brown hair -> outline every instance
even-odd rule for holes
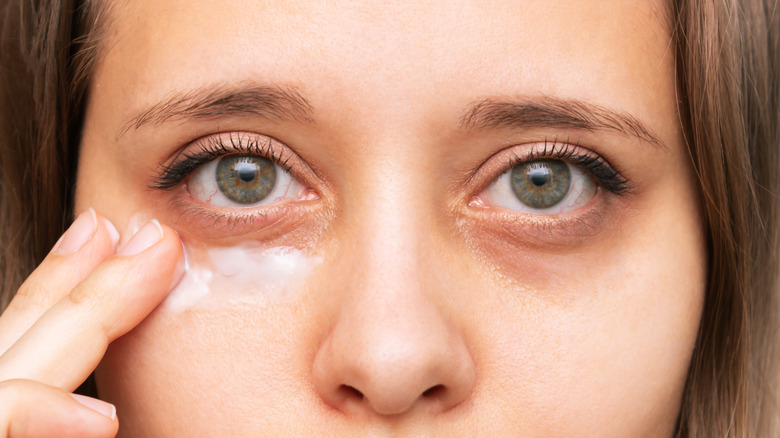
[[[778,310],[778,203],[780,171],[780,11],[775,1],[722,1],[700,2],[678,1],[675,5],[678,88],[680,95],[682,121],[691,158],[700,182],[710,250],[709,283],[697,344],[690,368],[679,425],[679,436],[772,436],[778,433],[777,374]]]
[[[780,432],[778,425],[777,377],[780,371],[776,345],[780,334],[777,282],[780,174],[780,4],[774,0],[677,0],[671,5],[681,119],[690,156],[698,176],[710,251],[708,288],[700,330],[687,381],[678,426],[678,437],[727,437],[772,436]],[[9,0],[0,12],[0,199],[0,305],[3,309],[25,278],[44,257],[71,219],[77,155],[88,80],[96,58],[104,9],[72,0],[55,1]]]
[[[97,58],[97,50],[100,34],[97,24],[105,13],[105,8],[92,6],[89,1],[14,1],[7,1],[0,13],[0,145],[0,243],[0,308],[5,308],[22,282],[46,255],[72,217],[73,191],[85,98],[89,74]]]

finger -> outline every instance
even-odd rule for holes
[[[24,283],[0,318],[0,355],[4,352],[30,328],[45,312],[66,295],[103,261],[114,253],[119,236],[114,226],[106,219],[96,214],[92,208],[79,215],[72,225],[63,235],[46,258]]]
[[[88,397],[72,395],[60,389],[29,380],[8,380],[0,383],[0,404],[3,408],[0,412],[0,437],[18,438],[49,437],[68,437],[101,438],[114,437],[119,429],[113,405]]]
[[[183,272],[183,252],[181,242],[174,231],[153,220],[139,230],[129,242],[96,269],[66,297],[61,300],[37,321],[0,359],[0,381],[12,378],[24,378],[43,382],[70,391],[77,387],[97,365],[110,342],[133,328],[162,301]]]

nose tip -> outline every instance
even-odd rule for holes
[[[351,403],[352,398],[359,403],[363,401],[367,404],[369,409],[382,416],[390,416],[399,415],[411,410],[415,405],[424,404],[428,411],[436,412],[445,411],[450,407],[458,404],[447,402],[454,397],[447,393],[447,388],[440,384],[431,387],[419,394],[416,388],[412,390],[387,388],[380,388],[376,386],[370,388],[370,396],[366,396],[360,391],[354,387],[343,384],[339,389],[341,399],[339,403],[344,404]]]
[[[314,378],[321,396],[329,405],[346,412],[364,411],[384,416],[399,415],[417,409],[432,413],[443,412],[459,404],[469,396],[475,379],[475,373],[471,356],[462,340],[456,333],[428,320],[416,326],[397,324],[378,324],[355,331],[356,327],[336,327],[318,352],[314,366]]]

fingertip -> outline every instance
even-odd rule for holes
[[[4,409],[0,411],[0,430],[7,432],[1,436],[56,436],[66,438],[74,437],[87,438],[102,438],[115,436],[118,431],[118,422],[115,409],[112,405],[96,399],[68,393],[57,387],[47,385],[37,381],[17,379],[0,382],[0,404]]]
[[[184,244],[179,235],[173,228],[161,224],[155,220],[155,224],[160,227],[163,234],[163,239],[166,245],[170,245],[176,259],[176,264],[173,273],[169,289],[170,291],[179,283],[185,272],[186,266]]]
[[[78,403],[77,414],[73,415],[69,427],[71,432],[79,431],[77,436],[88,437],[112,437],[116,435],[118,431],[118,423],[116,409],[114,405],[95,398],[89,397],[83,395],[70,393],[69,396]]]
[[[77,402],[113,421],[116,419],[116,409],[114,405],[98,399],[78,394],[70,394]]]
[[[119,240],[119,234],[115,226],[106,218],[90,207],[79,214],[71,225],[63,234],[52,249],[51,253],[56,256],[74,256],[80,259],[87,257],[91,258],[95,255],[102,259],[113,253]]]
[[[122,246],[117,250],[117,255],[121,256],[130,257],[135,256],[155,246],[164,239],[165,233],[161,225],[156,219],[152,219],[142,227]]]
[[[183,259],[184,253],[184,245],[178,232],[172,228],[153,219],[152,221],[158,228],[162,236],[163,236],[161,240],[165,242],[165,245],[169,246],[169,249],[175,252],[176,256]]]
[[[161,236],[165,237],[165,231],[159,221],[155,218],[152,218],[150,222],[157,228]]]
[[[171,227],[167,225],[161,223],[156,219],[152,219],[150,222],[154,223],[158,228],[161,234],[166,238],[172,238],[176,240],[176,241],[180,240],[179,234]]]
[[[91,216],[93,224],[97,225],[97,215],[95,210],[91,207],[90,206],[87,210],[88,214]]]
[[[152,311],[170,292],[183,277],[185,269],[184,252],[181,241],[176,231],[156,220],[150,220],[122,247],[117,252],[105,269],[99,269],[91,280],[99,284],[120,284],[124,286],[113,288],[109,299],[104,293],[98,299],[104,304],[109,304],[105,309],[108,316],[101,326],[109,327],[106,336],[111,340],[122,335],[136,325]],[[84,284],[84,293],[91,294],[103,287]]]
[[[111,240],[113,246],[115,249],[120,239],[120,235],[118,231],[111,221],[105,217],[101,217],[106,230]]]
[[[77,252],[89,242],[94,237],[97,227],[97,219],[94,211],[91,207],[88,211],[80,213],[70,226],[59,239],[54,246],[51,253],[55,255],[69,255]]]

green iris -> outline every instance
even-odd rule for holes
[[[568,166],[563,161],[546,159],[548,160],[537,160],[519,164],[512,169],[511,178],[511,185],[514,193],[521,202],[532,208],[542,209],[551,207],[562,201],[568,192],[571,180]]]
[[[232,201],[243,204],[251,204],[261,201],[270,194],[276,184],[276,173],[274,164],[268,159],[252,155],[230,155],[220,159],[216,171],[216,181],[221,192]]]

